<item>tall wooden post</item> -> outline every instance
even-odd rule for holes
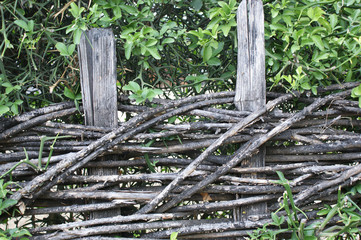
[[[117,108],[116,72],[115,38],[111,29],[92,29],[82,34],[78,48],[80,71],[80,75],[82,91],[82,98],[85,115],[85,122],[88,125],[114,128],[118,126]],[[89,175],[118,175],[117,168],[90,168],[88,171]],[[91,214],[91,218],[98,218],[112,216],[120,214],[120,210],[96,212]],[[109,159],[109,157],[103,157],[102,159]]]
[[[238,41],[237,78],[235,99],[234,102],[239,111],[255,111],[265,106],[266,102],[265,60],[264,27],[264,20],[263,5],[261,0],[243,0],[240,4],[237,13],[237,31]],[[260,167],[265,165],[265,148],[261,147],[257,155],[243,161],[242,165],[249,167]],[[243,219],[247,219],[247,216],[252,215],[257,215],[266,212],[266,203],[259,203],[242,209],[241,214]],[[255,173],[252,175],[247,175],[247,177],[256,177]],[[239,214],[237,214],[239,220]]]

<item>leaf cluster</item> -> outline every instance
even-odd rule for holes
[[[76,46],[83,31],[93,28],[112,28],[117,41],[117,76],[119,91],[136,93],[123,87],[135,81],[140,87],[140,91],[149,92],[138,95],[137,102],[141,103],[150,96],[154,95],[155,89],[162,89],[157,94],[178,98],[208,92],[235,90],[237,53],[236,10],[239,4],[234,0],[219,1],[211,0],[180,0],[152,1],[146,0],[128,1],[112,0],[72,1],[58,0],[42,2],[23,2],[6,0],[0,3],[2,41],[0,45],[0,91],[7,96],[0,101],[0,115],[14,115],[20,112],[69,99],[80,101],[79,88],[79,71]],[[361,0],[326,0],[322,1],[310,0],[264,0],[266,57],[266,76],[268,88],[274,91],[310,90],[316,95],[318,86],[325,86],[336,83],[359,81],[361,68],[359,59],[361,40]],[[9,85],[16,87],[11,91],[7,90]]]
[[[340,188],[338,192],[337,204],[331,206],[326,204],[323,208],[318,211],[317,216],[323,216],[309,223],[308,222],[309,220],[305,212],[296,206],[294,201],[292,192],[289,181],[284,176],[282,172],[277,172],[280,179],[276,183],[284,186],[285,190],[279,209],[275,212],[271,213],[272,222],[248,234],[251,239],[279,239],[287,233],[290,237],[287,239],[304,240],[333,239],[356,239],[355,237],[360,234],[359,228],[361,224],[361,208],[349,197],[361,192],[361,185],[359,184],[355,186],[347,193],[342,193]],[[286,212],[286,216],[277,214],[282,210]],[[299,219],[299,215],[305,216]]]

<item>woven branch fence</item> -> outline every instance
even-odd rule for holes
[[[42,219],[42,225],[34,221],[30,229],[34,239],[132,239],[138,237],[145,239],[169,239],[171,232],[178,232],[178,239],[238,239],[244,237],[247,233],[272,221],[270,212],[277,210],[285,189],[275,182],[279,179],[275,171],[281,171],[290,182],[296,205],[304,211],[310,222],[317,217],[317,211],[325,204],[336,203],[338,189],[355,185],[361,176],[361,140],[360,136],[361,123],[358,102],[349,100],[351,90],[359,83],[350,83],[318,88],[319,97],[315,98],[307,91],[302,94],[295,92],[285,94],[265,91],[265,87],[255,86],[264,93],[255,94],[250,86],[245,88],[252,98],[257,95],[256,99],[244,100],[244,96],[237,91],[212,93],[176,100],[154,99],[151,105],[134,105],[125,95],[101,98],[90,95],[100,89],[102,96],[110,89],[99,83],[82,82],[83,94],[83,105],[78,110],[72,102],[66,102],[31,111],[0,122],[0,175],[17,183],[10,186],[15,193],[10,197],[18,201],[19,215],[34,219]],[[98,49],[98,53],[79,48],[81,60],[81,76],[84,81],[91,78],[112,79],[104,76],[115,74],[115,63],[110,66],[113,70],[101,72],[113,57],[114,52],[108,51],[113,45],[97,35],[96,31],[88,33],[87,39],[99,39],[92,43],[92,49]],[[122,113],[130,118],[126,121],[118,122],[111,113],[92,113],[110,109],[109,105],[115,106],[115,114]],[[85,115],[86,125],[70,124],[72,117],[80,112]],[[264,74],[260,69],[261,65],[249,68],[253,77],[256,72]],[[252,52],[264,59],[258,49],[264,49],[256,45]],[[244,69],[238,73],[240,81],[245,78]],[[260,34],[249,34],[250,38],[256,35],[256,41]],[[260,16],[257,9],[252,16]],[[251,102],[245,107],[241,106],[247,101]],[[82,42],[87,44],[83,35]]]
[[[37,239],[71,239],[83,237],[139,232],[143,238],[157,239],[166,238],[173,232],[179,232],[180,238],[214,238],[244,236],[249,231],[271,221],[269,214],[252,215],[234,222],[234,209],[264,201],[270,211],[278,209],[278,201],[285,189],[274,182],[278,179],[276,171],[282,171],[290,182],[298,206],[305,211],[311,220],[316,217],[314,211],[324,204],[335,202],[338,188],[354,185],[361,178],[361,167],[356,163],[361,159],[360,144],[360,134],[355,130],[360,129],[361,121],[354,118],[361,113],[357,102],[345,100],[354,84],[332,86],[318,90],[328,95],[322,98],[298,97],[306,106],[303,110],[293,113],[285,113],[280,110],[295,98],[293,94],[268,93],[268,102],[265,109],[251,113],[228,110],[233,108],[234,91],[203,95],[175,101],[158,100],[160,106],[156,108],[119,104],[119,110],[135,115],[132,119],[113,129],[108,128],[60,123],[58,119],[65,119],[78,111],[72,103],[62,103],[27,113],[7,122],[7,129],[2,132],[0,144],[2,153],[0,169],[2,175],[25,157],[24,148],[32,164],[38,165],[39,146],[42,136],[67,136],[67,138],[59,138],[53,146],[53,140],[46,141],[42,150],[42,167],[48,163],[48,154],[53,150],[47,170],[36,170],[27,164],[21,164],[11,172],[12,180],[18,182],[22,188],[11,197],[20,201],[20,208],[26,216],[48,215],[60,218],[80,213],[121,208],[122,215],[46,226],[35,226],[31,231]],[[262,144],[266,146],[266,166],[254,168],[241,167],[242,161],[255,153]],[[118,168],[118,175],[90,176],[86,174],[88,168],[102,168]],[[188,123],[169,123],[168,119],[173,116],[185,117],[192,116],[196,121]],[[222,155],[229,148],[236,148],[233,155]],[[97,160],[101,156],[113,155],[113,160]],[[154,172],[150,171],[149,163],[155,163]],[[263,175],[259,178],[249,178],[255,173]],[[143,146],[151,140],[152,146]],[[334,89],[338,93],[330,94]],[[90,200],[98,200],[95,204]]]

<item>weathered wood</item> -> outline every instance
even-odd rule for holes
[[[240,4],[237,11],[237,30],[238,44],[237,67],[237,78],[235,98],[234,102],[239,111],[255,111],[265,106],[266,102],[265,60],[264,27],[264,20],[263,5],[261,0],[243,0]],[[266,213],[266,203],[262,203],[242,208],[242,213],[239,212],[239,209],[235,209],[235,220],[240,220],[240,215],[244,214],[245,218],[250,215]],[[259,153],[243,161],[241,166],[250,167],[261,167],[265,166],[265,157],[266,151],[264,147],[259,147]],[[258,177],[254,175],[248,175],[248,177]]]
[[[118,124],[117,114],[116,65],[115,40],[112,29],[92,29],[82,34],[79,47],[78,46],[79,53],[80,75],[82,91],[82,97],[85,116],[85,125],[115,128]],[[89,175],[110,175],[117,174],[117,168],[88,168]],[[116,215],[120,214],[120,209],[117,211],[109,211],[95,212],[91,214],[91,218],[97,218]],[[102,158],[109,160],[110,156]]]
[[[95,141],[75,154],[69,154],[55,166],[49,169],[29,182],[20,190],[11,195],[11,198],[18,201],[25,196],[31,195],[33,199],[23,200],[27,203],[33,201],[39,196],[63,179],[92,160],[121,142],[126,140],[156,124],[168,119],[173,116],[198,108],[221,103],[229,102],[229,98],[223,99],[225,97],[231,96],[235,93],[229,92],[221,92],[219,93],[205,94],[169,102],[169,103],[138,115],[134,117],[111,132],[103,136],[102,138]],[[151,118],[173,107],[174,110],[166,112],[165,114],[153,118]],[[289,97],[290,95],[284,95]]]
[[[200,182],[191,188],[183,192],[157,209],[157,212],[163,212],[169,209],[203,188],[225,174],[242,161],[258,151],[256,150],[274,136],[281,133],[287,129],[293,124],[305,118],[307,114],[317,109],[330,101],[336,96],[345,96],[351,92],[349,91],[345,91],[343,92],[330,95],[322,99],[319,99],[312,104],[306,107],[301,111],[298,112],[291,117],[284,121],[282,121],[274,128],[267,133],[256,137],[249,141],[240,148],[236,156],[235,156],[227,163],[217,169],[217,171],[209,175]],[[267,109],[276,102],[273,102],[278,99],[272,101],[267,104]],[[171,183],[166,188],[168,192],[169,190]],[[156,201],[153,199],[147,206]],[[161,194],[156,197],[157,201],[160,198]],[[257,113],[257,111],[252,114],[245,119]],[[185,177],[180,175],[186,171],[185,170],[178,176]],[[193,163],[188,166],[189,168]],[[176,178],[172,183],[176,181]],[[218,140],[223,138],[219,138]]]
[[[235,104],[240,111],[254,111],[265,105],[266,101],[265,69],[265,56],[264,33],[264,22],[263,5],[261,0],[243,0],[239,6],[237,13],[237,27],[238,47],[237,70],[237,81],[235,97]]]
[[[249,125],[253,123],[258,120],[260,116],[268,110],[273,109],[277,105],[291,97],[291,95],[286,95],[274,100],[267,104],[267,107],[260,109],[251,114],[235,125],[214,142],[200,155],[179,174],[159,195],[144,207],[137,212],[140,213],[148,213],[156,208],[157,205],[167,196],[169,192],[173,189],[196,169],[199,165],[225,141],[230,137],[241,131]],[[175,198],[165,204],[158,209],[158,211],[165,211],[170,208],[184,199],[180,194],[179,198]],[[189,196],[194,193],[193,191]]]

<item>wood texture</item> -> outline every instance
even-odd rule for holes
[[[92,29],[82,35],[78,50],[79,54],[80,74],[81,79],[82,95],[85,118],[86,125],[114,128],[118,126],[117,111],[116,71],[115,39],[111,29]],[[110,175],[117,174],[117,168],[89,168],[88,170],[90,175]],[[111,211],[95,212],[90,215],[93,218],[112,216],[120,214],[120,210],[116,211]],[[111,156],[102,158],[106,161],[112,158]]]
[[[254,111],[264,106],[266,102],[265,67],[265,56],[264,33],[264,18],[262,1],[258,0],[243,0],[239,6],[237,13],[237,28],[238,46],[237,69],[237,81],[235,99],[235,104],[240,111]]]
[[[239,111],[256,111],[262,108],[266,105],[265,57],[264,32],[264,20],[263,5],[261,0],[243,0],[239,6],[237,12],[237,33],[238,41],[237,78],[235,98],[234,102]],[[235,220],[240,220],[242,215],[246,216],[261,214],[266,212],[266,203],[260,203],[242,208],[241,213],[237,207],[234,211],[234,216]],[[263,146],[259,148],[259,153],[243,161],[241,166],[248,167],[261,167],[265,166],[265,149]],[[251,175],[247,175],[247,177],[257,177],[256,173]]]

